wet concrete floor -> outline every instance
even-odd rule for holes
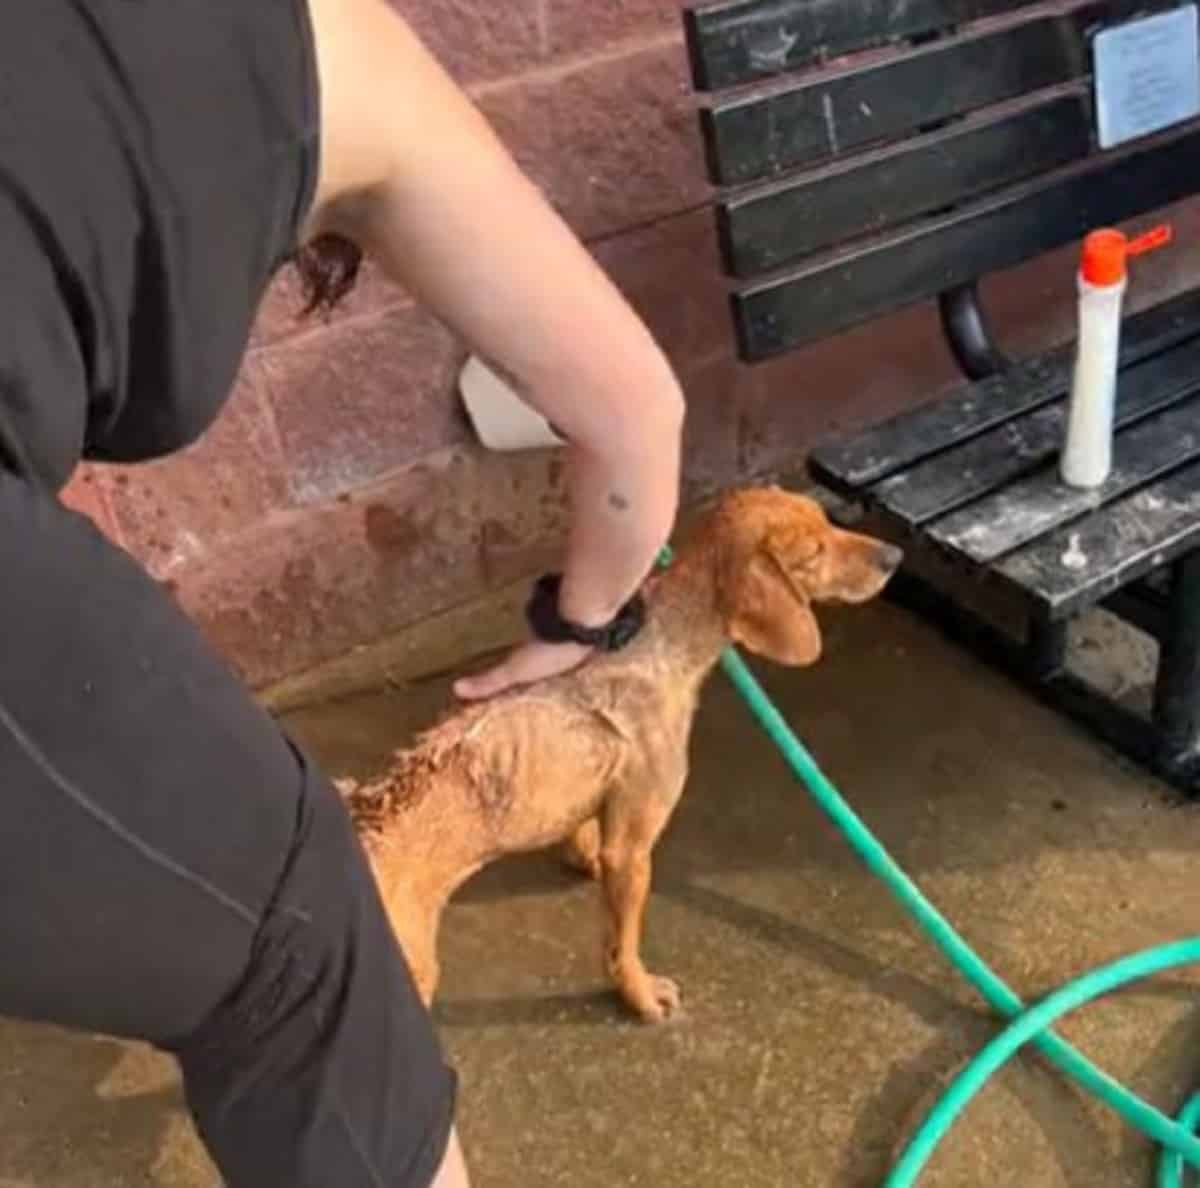
[[[682,982],[687,1018],[657,1030],[629,1021],[606,989],[599,965],[599,893],[539,855],[486,870],[451,908],[443,928],[443,991],[437,1019],[463,1078],[462,1132],[480,1188],[598,1188],[618,1185],[837,1188],[878,1185],[900,1138],[937,1087],[994,1032],[994,1024],[812,808],[719,675],[704,698],[686,798],[658,852],[645,944],[648,965]],[[1200,809],[1178,805],[1160,788],[900,610],[885,605],[839,614],[827,630],[827,659],[812,672],[758,669],[794,725],[900,861],[1018,991],[1034,997],[1074,973],[1133,949],[1200,931]],[[183,1116],[172,1066],[144,1049],[22,1025],[0,1024],[0,1188],[213,1188],[216,1182]],[[972,1107],[921,1182],[932,1187],[1146,1188],[1152,1181],[1149,1145],[1032,1059],[1010,1066]],[[1084,1010],[1061,1029],[1106,1068],[1170,1111],[1200,1082],[1200,973],[1178,972]],[[445,703],[446,678],[291,713],[288,724],[336,773],[367,774]]]

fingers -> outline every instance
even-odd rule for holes
[[[493,696],[513,684],[515,678],[514,665],[511,659],[483,673],[459,679],[454,685],[454,694],[462,700],[480,700]]]
[[[590,653],[590,649],[571,644],[555,645],[534,642],[519,647],[497,666],[480,674],[460,679],[454,686],[455,695],[463,700],[479,700],[493,697],[509,689],[534,683],[571,670],[580,664]]]

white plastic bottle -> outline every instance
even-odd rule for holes
[[[1093,232],[1085,238],[1079,275],[1078,335],[1066,439],[1060,462],[1061,477],[1068,486],[1092,490],[1103,485],[1111,473],[1113,428],[1123,299],[1127,284],[1127,259],[1169,242],[1171,229],[1162,226],[1132,241],[1119,231],[1108,229]]]

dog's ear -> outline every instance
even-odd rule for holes
[[[733,605],[729,609],[728,628],[731,638],[758,655],[788,666],[806,666],[815,663],[821,655],[822,645],[821,634],[807,595],[799,583],[790,580],[783,567],[770,550],[764,549],[755,553],[739,575],[734,587]]]

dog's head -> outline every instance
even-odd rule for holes
[[[811,606],[818,603],[863,603],[879,593],[899,566],[903,553],[889,544],[834,527],[817,501],[775,488],[758,488],[727,495],[715,512],[711,527],[715,537],[718,599],[729,637],[757,654],[783,664],[798,666],[813,664],[821,654],[821,633]]]

